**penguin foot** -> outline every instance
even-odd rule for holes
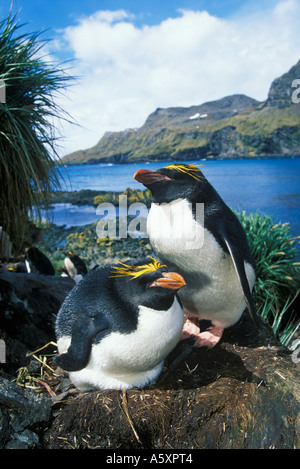
[[[222,336],[224,329],[219,327],[213,326],[211,326],[205,331],[197,335],[195,338],[194,346],[197,347],[202,347],[207,346],[205,347],[211,348],[215,346],[220,340]]]
[[[189,338],[192,336],[198,336],[200,333],[200,328],[193,322],[188,319],[184,323],[182,332],[179,340],[184,340]]]

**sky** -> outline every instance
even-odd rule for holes
[[[57,97],[58,104],[69,113],[78,125],[72,125],[61,120],[56,123],[60,155],[91,147],[97,143],[105,132],[109,132],[141,127],[149,114],[160,108],[197,105],[232,94],[242,93],[261,101],[265,100],[272,81],[290,69],[300,59],[300,0],[232,0],[218,1],[196,0],[147,0],[143,1],[125,0],[14,0],[12,10],[17,13],[23,32],[43,31],[42,37],[50,40],[43,50],[51,61],[58,63],[67,62],[68,74],[78,77],[65,95]],[[5,18],[9,12],[11,0],[0,0],[0,18]]]

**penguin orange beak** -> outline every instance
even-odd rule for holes
[[[163,272],[162,275],[163,277],[156,280],[149,286],[152,287],[156,287],[158,286],[163,288],[167,288],[175,290],[177,290],[181,288],[186,285],[186,283],[184,279],[180,274],[173,272]]]
[[[159,172],[147,170],[145,169],[140,169],[134,174],[133,178],[139,182],[145,185],[150,185],[150,184],[164,180],[172,180],[167,176],[159,173]]]

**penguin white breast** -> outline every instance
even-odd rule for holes
[[[170,203],[157,204],[152,203],[147,220],[147,229],[151,243],[155,246],[159,247],[162,252],[167,252],[171,255],[178,255],[182,251],[198,249],[203,245],[204,239],[204,231],[203,227],[204,221],[204,204],[197,204],[196,213],[197,221],[194,217],[192,211],[192,204],[185,199],[178,199]]]
[[[25,263],[27,272],[30,273],[31,273],[31,267],[29,262],[26,258],[25,260]]]
[[[76,267],[75,269],[74,265],[71,260],[67,257],[65,257],[64,263],[68,273],[73,279],[77,274]]]
[[[162,262],[166,263],[169,269],[177,271],[185,277],[186,285],[179,292],[185,312],[190,316],[194,315],[204,319],[210,319],[217,327],[227,327],[233,324],[238,320],[246,306],[243,295],[230,254],[225,253],[211,232],[205,228],[203,212],[199,211],[197,219],[193,216],[192,205],[185,199],[179,199],[169,204],[152,204],[147,221],[147,229],[152,247]],[[255,274],[251,264],[245,263],[245,269],[250,288],[254,286]]]
[[[176,344],[180,336],[183,324],[183,314],[182,309],[176,297],[171,307],[165,311],[160,311],[143,306],[139,306],[139,311],[137,328],[133,332],[126,334],[119,332],[114,332],[103,338],[99,344],[93,345],[91,357],[90,365],[102,368],[113,373],[128,373],[150,369],[164,359],[166,356]]]
[[[210,259],[210,265],[213,257],[219,258],[222,254],[221,249],[214,241],[211,243],[205,232],[204,223],[204,213],[199,210],[199,219],[195,219],[192,212],[192,205],[185,199],[179,199],[167,204],[152,204],[147,220],[147,229],[151,245],[158,255],[167,260],[168,265],[187,267],[183,270],[193,271],[195,270],[199,271],[199,254],[204,255]],[[202,208],[204,204],[199,204]]]

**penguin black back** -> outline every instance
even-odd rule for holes
[[[55,270],[51,262],[47,256],[36,247],[30,247],[25,250],[25,262],[27,269],[28,273],[36,273],[46,275],[55,275]]]

